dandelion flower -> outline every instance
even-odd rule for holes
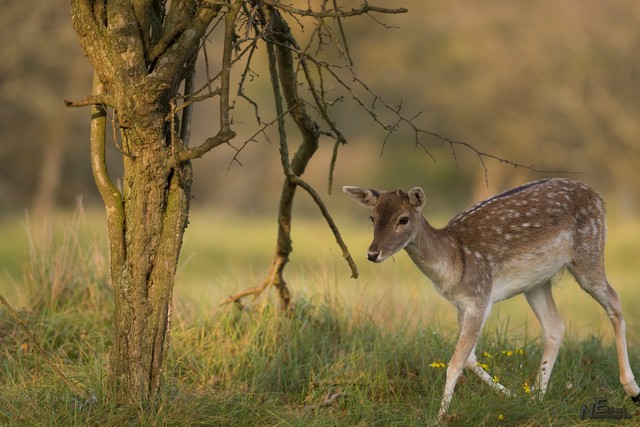
[[[530,394],[531,392],[531,388],[527,382],[525,381],[522,386],[525,394]]]
[[[476,362],[479,367],[486,371],[490,368],[489,367],[488,365],[484,363]]]

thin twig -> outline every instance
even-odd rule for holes
[[[320,210],[335,238],[337,243],[341,249],[344,257],[350,268],[352,273],[351,278],[357,278],[359,274],[355,263],[350,254],[348,248],[342,238],[340,232],[322,199],[312,186],[297,175],[291,175],[287,177],[291,182],[304,189],[312,198]]]
[[[305,406],[306,411],[313,411],[321,408],[328,407],[334,404],[338,399],[346,396],[347,394],[344,392],[337,392],[328,394],[326,398],[323,401],[316,404],[310,404]]]
[[[370,5],[365,2],[361,7],[348,10],[339,10],[331,11],[325,10],[319,11],[315,11],[310,8],[305,10],[282,4],[280,1],[266,0],[260,0],[265,5],[279,9],[292,15],[313,17],[316,18],[334,18],[341,17],[343,18],[368,14],[374,12],[384,14],[398,14],[407,13],[409,9],[403,8],[386,8]]]
[[[219,304],[221,306],[227,305],[231,303],[238,303],[242,298],[253,294],[255,298],[275,282],[279,271],[285,259],[276,256],[268,274],[264,281],[260,285],[232,294]]]

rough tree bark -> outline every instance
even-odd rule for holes
[[[228,115],[228,67],[221,72],[221,118],[218,134],[190,150],[179,136],[184,133],[172,110],[172,104],[183,81],[188,75],[202,39],[211,21],[220,12],[220,6],[207,6],[195,0],[172,1],[168,6],[161,0],[111,1],[71,0],[73,23],[84,51],[95,69],[94,93],[81,102],[66,102],[70,106],[92,105],[91,159],[95,180],[106,208],[111,260],[111,275],[115,296],[114,333],[110,362],[110,378],[117,393],[131,400],[148,399],[158,392],[168,341],[173,284],[184,231],[187,225],[192,178],[190,160],[233,138]],[[121,190],[117,189],[108,173],[104,155],[106,107],[111,107],[120,136],[124,167]],[[226,4],[225,12],[231,16],[238,9]],[[231,51],[230,42],[225,45],[225,51]]]

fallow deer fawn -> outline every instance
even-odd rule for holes
[[[511,393],[476,363],[475,347],[483,325],[494,303],[523,293],[541,324],[543,331],[543,352],[535,387],[539,394],[544,394],[560,347],[564,326],[552,296],[552,285],[555,276],[566,267],[584,290],[602,306],[611,320],[614,329],[622,387],[636,404],[640,404],[640,391],[629,364],[625,334],[625,327],[619,295],[608,283],[604,269],[604,250],[606,231],[604,202],[598,194],[582,183],[563,179],[547,179],[526,184],[488,199],[457,215],[442,229],[433,228],[420,213],[426,202],[422,188],[414,187],[407,193],[399,191],[386,192],[373,189],[346,186],[342,189],[362,205],[373,208],[374,238],[368,250],[368,259],[373,262],[381,262],[404,248],[414,263],[434,284],[438,291],[457,308],[460,333],[456,347],[446,371],[446,384],[438,416],[439,420],[446,414],[457,382],[464,368],[469,369],[492,387],[505,394]]]

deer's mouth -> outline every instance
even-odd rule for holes
[[[367,254],[367,259],[372,262],[377,263],[381,262],[387,257],[383,255],[382,256],[382,251],[373,251],[369,250]]]

